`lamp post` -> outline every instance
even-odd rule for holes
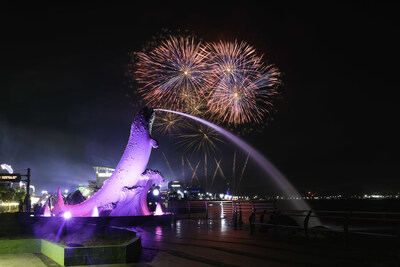
[[[24,203],[25,201],[26,212],[30,212],[31,203],[30,198],[30,168],[28,168],[27,171],[27,176],[26,174],[27,180],[27,185],[26,189],[27,191],[25,199]]]

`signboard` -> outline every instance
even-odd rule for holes
[[[15,182],[19,182],[21,179],[21,174],[14,174],[4,173],[0,173],[0,182],[2,181]]]

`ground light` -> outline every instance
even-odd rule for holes
[[[71,212],[68,212],[68,211],[64,213],[63,216],[65,219],[70,219],[72,217]]]

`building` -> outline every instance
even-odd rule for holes
[[[168,182],[168,199],[173,200],[181,199],[184,198],[185,186],[183,183],[177,180],[173,180],[173,181]]]
[[[115,169],[107,167],[98,166],[94,166],[93,168],[96,174],[96,179],[95,181],[91,180],[88,181],[88,190],[89,190],[94,193],[95,192],[99,190],[103,185],[105,180],[106,180],[112,175],[115,170]]]
[[[183,191],[184,189],[184,184],[181,182],[177,180],[173,180],[173,181],[168,182],[168,191],[179,191],[177,190]]]
[[[183,199],[190,200],[200,200],[207,199],[207,196],[205,190],[199,185],[193,185],[187,186],[181,182],[177,180],[173,180],[173,181],[168,182],[168,199],[171,200],[179,200]]]

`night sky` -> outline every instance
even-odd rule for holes
[[[85,4],[20,5],[6,4],[0,9],[1,30],[0,129],[0,163],[11,164],[16,172],[23,172],[28,167],[32,169],[32,181],[37,190],[55,191],[58,186],[70,190],[96,176],[91,166],[100,165],[115,167],[123,152],[133,117],[140,107],[130,105],[136,100],[128,97],[134,89],[128,86],[126,74],[130,60],[129,52],[138,51],[155,35],[164,28],[172,30],[187,29],[207,41],[238,39],[250,43],[283,73],[283,86],[269,125],[260,132],[241,137],[262,152],[302,193],[311,190],[322,194],[339,193],[400,192],[400,184],[398,172],[399,153],[397,148],[398,132],[398,83],[394,82],[398,75],[398,35],[397,10],[394,5],[371,1],[362,1],[325,4],[302,3],[297,5],[275,1],[262,6],[246,1],[221,5],[194,1],[194,6],[151,3],[147,6],[134,4],[99,3]],[[161,146],[154,151],[148,167],[161,170],[167,180],[175,179],[165,164],[162,152],[169,156],[175,175],[179,177],[181,154],[168,137],[158,137]],[[267,178],[258,171],[256,165],[250,161],[244,177],[243,192],[268,192]],[[225,142],[230,153],[221,154],[227,174],[232,168],[232,144]],[[246,155],[238,151],[238,169],[242,165]],[[215,168],[210,165],[208,177],[212,176]]]

